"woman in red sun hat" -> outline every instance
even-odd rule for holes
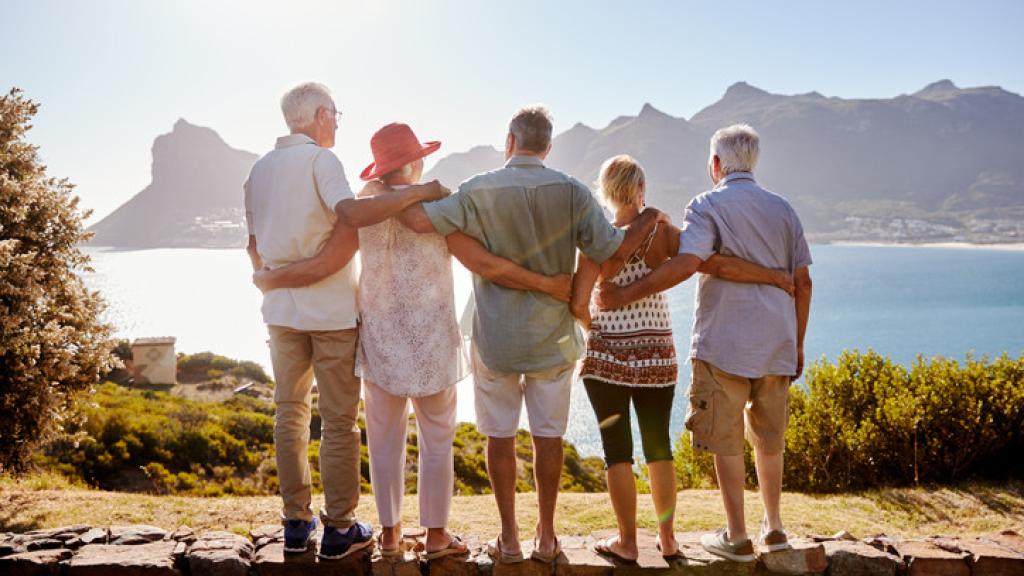
[[[426,559],[468,552],[465,544],[446,530],[454,484],[452,447],[456,423],[456,382],[469,374],[456,318],[451,255],[455,255],[468,269],[507,288],[541,291],[568,303],[572,283],[568,275],[550,277],[537,274],[490,253],[476,240],[459,232],[446,236],[416,233],[394,218],[357,230],[361,270],[359,285],[360,338],[356,369],[363,379],[371,481],[382,528],[379,545],[384,557],[403,554],[400,522],[405,480],[406,435],[410,399],[416,415],[419,456],[418,483],[420,522],[427,530]],[[393,122],[376,131],[370,142],[374,160],[361,174],[363,181],[374,181],[360,195],[388,193],[419,182],[423,172],[423,158],[439,149],[440,142],[421,143],[408,125]],[[262,274],[261,283],[267,289],[290,286],[297,281],[311,283],[332,273],[333,243],[342,241],[347,232],[336,232],[316,257]]]

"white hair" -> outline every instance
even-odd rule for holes
[[[710,154],[719,158],[722,174],[728,174],[734,172],[753,172],[759,158],[759,135],[752,127],[746,124],[735,124],[716,131],[710,141]]]
[[[329,89],[321,83],[313,82],[306,82],[295,87],[286,92],[281,99],[281,109],[289,129],[294,131],[309,126],[314,121],[316,113],[321,107],[329,109],[334,108],[334,103]]]

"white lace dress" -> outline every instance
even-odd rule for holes
[[[376,225],[360,228],[358,232],[361,269],[359,288],[360,334],[356,373],[394,395],[408,397],[425,397],[444,390],[466,376],[464,367],[468,365],[456,319],[451,258],[444,237],[437,234],[418,234],[394,219],[389,219]]]

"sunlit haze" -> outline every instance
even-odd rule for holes
[[[332,89],[343,116],[336,149],[352,182],[369,159],[368,137],[382,124],[397,120],[409,122],[424,140],[443,140],[440,156],[482,144],[501,146],[508,115],[519,105],[542,101],[552,109],[558,133],[578,122],[601,128],[618,115],[636,114],[646,101],[671,115],[688,117],[719,98],[729,85],[741,80],[774,93],[816,92],[845,98],[893,96],[914,91],[938,79],[949,78],[961,86],[999,85],[1015,93],[1024,92],[1024,69],[1018,62],[1024,43],[1016,28],[1024,19],[1024,3],[980,2],[951,6],[930,2],[784,3],[742,2],[412,2],[234,2],[205,0],[201,2],[0,2],[0,42],[5,56],[0,75],[4,91],[15,85],[43,105],[29,139],[39,145],[52,175],[70,177],[97,220],[142,189],[149,181],[150,147],[155,136],[169,132],[177,118],[214,129],[233,147],[263,154],[285,130],[277,102],[284,89],[302,80],[320,80]]]

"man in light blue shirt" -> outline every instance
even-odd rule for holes
[[[534,467],[539,506],[537,539],[532,558],[551,562],[560,552],[554,530],[554,513],[563,462],[562,439],[567,426],[571,379],[582,348],[582,336],[567,305],[543,294],[505,288],[474,274],[473,361],[477,426],[488,438],[488,471],[502,521],[501,535],[488,546],[489,551],[500,563],[522,561],[515,515],[516,456],[515,437],[524,400],[534,445]],[[650,208],[625,231],[613,227],[589,190],[575,179],[543,165],[551,145],[552,122],[545,108],[537,106],[522,109],[512,118],[506,142],[506,166],[464,181],[457,192],[447,198],[407,209],[402,221],[417,231],[449,234],[458,230],[482,242],[490,252],[538,273],[550,276],[573,273],[578,248],[597,264],[614,258],[619,268],[659,221],[668,217]]]
[[[602,285],[597,300],[601,308],[616,308],[684,281],[696,272],[701,262],[716,253],[736,256],[765,267],[787,271],[794,277],[795,299],[771,285],[735,283],[702,274],[699,279],[690,357],[694,364],[686,426],[690,430],[694,447],[713,452],[729,527],[701,539],[708,552],[739,561],[754,561],[754,550],[744,524],[743,493],[745,473],[743,458],[744,426],[755,451],[759,484],[766,511],[757,543],[770,551],[789,547],[780,516],[784,437],[788,414],[788,386],[802,374],[804,358],[803,346],[811,299],[810,253],[798,216],[785,199],[764,189],[754,180],[753,171],[759,155],[759,136],[750,126],[737,125],[719,130],[712,138],[709,171],[716,188],[695,197],[688,205],[680,237],[679,254],[645,278],[621,289],[609,284]]]

